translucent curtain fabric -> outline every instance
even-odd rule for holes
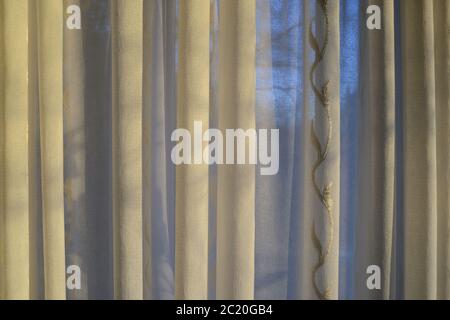
[[[358,280],[354,297],[370,299],[404,298],[409,299],[448,299],[448,232],[448,212],[447,202],[449,191],[446,181],[448,173],[448,156],[444,155],[448,147],[448,117],[449,95],[448,76],[443,76],[442,70],[448,70],[449,52],[448,28],[449,24],[449,1],[400,1],[396,3],[387,1],[366,1],[364,5],[376,4],[383,8],[384,28],[379,34],[363,29],[364,40],[361,50],[362,77],[360,94],[361,104],[359,177],[360,191],[357,222],[357,238],[355,256],[357,274],[363,275],[368,265],[375,264],[383,267],[382,289],[377,292],[368,292],[362,279]]]
[[[44,271],[45,298],[50,299],[65,299],[65,288],[64,284],[65,274],[64,217],[63,166],[64,162],[63,137],[63,85],[63,33],[60,27],[63,23],[62,10],[62,1],[40,1],[32,10],[37,9],[38,32],[38,82],[40,114],[40,127],[42,204]]]
[[[438,282],[436,297],[439,299],[450,299],[450,280],[448,276],[450,265],[449,236],[448,232],[450,220],[450,210],[449,195],[450,191],[449,178],[450,173],[449,152],[450,144],[449,133],[450,79],[448,73],[450,62],[450,44],[448,32],[450,21],[450,5],[449,1],[439,1],[434,4],[433,10],[434,18],[435,46],[435,78],[436,112],[436,144],[437,186],[436,190],[437,194],[437,284]]]
[[[217,170],[217,235],[216,294],[218,299],[254,299],[254,258],[255,236],[255,165],[237,164],[220,166]],[[256,28],[255,20],[256,8],[254,0],[246,1],[220,1],[219,14],[219,51],[218,82],[218,128],[223,132],[228,128],[255,129],[255,62]]]
[[[360,139],[359,148],[361,165],[358,167],[360,179],[357,183],[361,186],[358,209],[361,214],[357,217],[356,246],[356,273],[362,276],[357,280],[356,296],[363,298],[389,299],[391,290],[392,260],[394,218],[395,136],[396,125],[395,118],[396,87],[395,78],[395,43],[394,20],[394,1],[366,1],[363,6],[378,5],[384,11],[384,29],[380,32],[375,33],[362,28],[363,42],[361,48],[361,83]],[[368,291],[364,280],[366,276],[366,268],[377,261],[383,270],[381,290],[373,291]]]
[[[402,81],[403,107],[402,111],[403,117],[404,178],[403,187],[405,242],[405,297],[412,299],[421,298],[425,299],[448,298],[447,280],[441,282],[437,280],[448,278],[448,232],[438,225],[448,226],[449,211],[446,204],[449,193],[448,185],[444,183],[448,176],[448,157],[442,155],[448,147],[448,133],[447,129],[449,100],[448,72],[444,77],[439,69],[443,68],[448,70],[449,56],[448,28],[450,21],[448,1],[414,1],[410,2],[402,2],[400,8],[402,39],[402,58],[403,64]]]
[[[176,229],[175,268],[179,271],[175,273],[175,298],[182,299],[206,299],[208,287],[207,283],[208,275],[208,175],[209,169],[207,164],[186,165],[184,164],[176,168]],[[188,129],[192,134],[194,131],[194,121],[200,121],[205,128],[209,126],[209,55],[210,1],[204,0],[180,2],[179,31],[179,55],[177,79],[177,127]],[[196,139],[192,136],[192,142]]]
[[[2,1],[2,36],[3,40],[2,57],[2,155],[2,242],[2,290],[3,296],[13,299],[26,299],[30,296],[29,253],[29,192],[28,167],[29,155],[28,144],[23,142],[28,140],[29,116],[28,103],[30,97],[28,83],[28,13],[30,9],[28,1]]]
[[[66,227],[66,245],[67,251],[66,264],[79,266],[81,271],[81,290],[68,292],[68,297],[74,299],[81,299],[88,296],[89,278],[87,262],[89,258],[88,242],[89,236],[86,227],[88,219],[87,205],[86,158],[87,153],[86,132],[86,115],[85,98],[87,86],[85,82],[87,69],[85,64],[89,63],[84,57],[83,33],[75,30],[68,30],[64,28],[64,47],[64,68],[63,72],[64,82],[64,188],[65,208],[64,212]],[[65,8],[71,5],[81,6],[81,1],[64,1]]]
[[[115,297],[121,299],[143,299],[142,222],[142,109],[143,31],[143,1],[119,1],[112,1],[112,73],[113,107],[113,195],[114,235]]]
[[[11,299],[208,299],[336,299],[449,298],[449,136],[450,0],[338,0],[179,0],[0,0],[0,297]],[[194,121],[202,121],[203,128],[280,129],[280,169],[276,176],[261,176],[258,165],[173,165],[171,133],[178,127],[193,131]],[[364,9],[373,3],[382,9],[382,30],[367,30]],[[66,290],[66,267],[73,265],[81,267],[81,290]],[[381,290],[367,290],[367,266],[376,264],[381,270]],[[81,8],[81,31],[65,27],[70,4]]]
[[[64,236],[64,212],[62,166],[63,155],[62,142],[63,137],[62,126],[62,29],[58,26],[62,24],[61,3],[57,1],[43,1],[38,4],[26,1],[8,2],[3,1],[2,6],[3,37],[2,60],[3,75],[2,96],[2,239],[2,296],[13,299],[25,299],[35,296],[38,290],[39,282],[36,270],[40,268],[33,258],[40,247],[30,240],[38,238],[36,224],[39,216],[44,236],[42,240],[43,270],[47,275],[42,285],[45,287],[45,297],[51,299],[65,299]],[[37,159],[35,152],[36,143],[41,145],[40,151],[41,159]],[[36,67],[43,71],[37,81]],[[36,122],[40,123],[40,133],[36,132]],[[38,115],[36,107],[39,103],[42,106]],[[37,55],[28,54],[30,49],[35,50]],[[42,187],[42,193],[37,192],[39,182]],[[37,170],[42,173],[39,180],[36,175]],[[33,29],[29,29],[29,22],[34,23]],[[41,19],[46,15],[50,15],[51,19]],[[42,205],[42,213],[37,206]],[[31,37],[35,41],[28,41]]]
[[[112,3],[108,1],[65,1],[63,12],[66,21],[68,16],[67,9],[70,5],[79,5],[82,14],[81,30],[64,28],[64,174],[65,220],[66,266],[76,265],[81,268],[81,288],[77,290],[67,290],[67,299],[112,299],[114,295],[113,215],[112,176],[112,142],[113,138],[112,127],[112,84],[111,29]]]
[[[171,148],[170,137],[172,132],[176,127],[176,102],[177,92],[176,69],[176,36],[177,24],[173,23],[176,19],[176,0],[166,1],[144,1],[144,12],[148,12],[149,16],[144,21],[144,61],[149,63],[144,63],[143,94],[144,103],[143,118],[143,162],[148,165],[143,165],[144,191],[143,203],[144,241],[144,299],[174,299],[175,223],[175,167],[171,161]]]

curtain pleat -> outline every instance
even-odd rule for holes
[[[30,299],[41,299],[45,297],[43,243],[42,208],[42,190],[41,167],[40,127],[39,98],[38,61],[38,24],[37,7],[36,2],[29,2],[29,33],[28,38],[29,42],[28,47],[29,66],[28,70],[29,92],[29,116],[28,139],[29,161],[28,160],[29,176],[29,246],[30,254],[29,258],[30,264]]]
[[[143,59],[149,63],[143,64],[143,112],[142,110],[143,124],[142,130],[143,138],[143,162],[151,165],[143,166],[143,193],[152,195],[150,198],[143,197],[143,267],[143,295],[144,299],[152,299],[152,293],[152,219],[153,209],[152,211],[153,196],[152,191],[153,187],[152,180],[152,167],[153,163],[152,158],[152,109],[154,105],[156,110],[164,106],[164,81],[161,80],[164,72],[163,64],[162,35],[162,9],[160,1],[144,1],[144,10],[143,31],[145,40],[145,35],[150,35],[143,44]],[[159,155],[165,155],[160,149],[154,151]],[[163,131],[163,128],[157,128],[157,132]],[[160,165],[164,166],[164,162],[161,162]],[[164,211],[163,206],[159,210]],[[157,115],[161,116],[159,111]]]
[[[450,24],[450,1],[442,0],[434,1],[435,56],[435,73],[436,95],[436,115],[437,136],[436,140],[437,146],[437,206],[438,242],[437,253],[438,257],[437,284],[438,282],[437,295],[437,299],[450,299],[450,252],[449,248],[450,238],[450,202],[450,77],[449,73],[450,67],[450,42],[449,38]]]
[[[395,54],[394,31],[394,1],[390,0],[382,1],[364,1],[363,8],[372,5],[378,5],[381,9],[384,17],[382,30],[375,33],[363,26],[363,41],[361,53],[362,72],[361,85],[361,100],[362,116],[359,123],[360,131],[360,145],[359,149],[361,162],[359,170],[360,197],[356,227],[357,233],[356,250],[357,274],[361,276],[357,279],[356,296],[365,299],[390,299],[391,264],[394,209],[395,117]],[[380,266],[382,273],[381,290],[367,290],[366,279],[366,268],[371,265]]]
[[[235,164],[218,166],[217,195],[217,285],[216,291],[218,299],[252,299],[254,295],[255,203],[255,166],[250,164]],[[255,128],[255,91],[256,81],[255,76],[256,18],[256,5],[254,0],[243,1],[232,0],[228,1],[220,1],[219,15],[219,51],[218,98],[219,108],[218,115],[219,129],[223,132],[227,129],[240,128],[244,130]],[[255,150],[246,149],[247,156]]]
[[[95,1],[85,0],[80,3],[81,14],[81,30],[73,30],[82,33],[83,42],[84,80],[85,87],[84,94],[84,114],[85,122],[84,126],[85,138],[85,180],[86,184],[85,211],[77,214],[86,216],[84,228],[88,245],[87,250],[83,253],[83,257],[86,261],[86,275],[87,287],[82,287],[81,291],[86,290],[88,299],[110,299],[114,298],[113,267],[113,250],[112,179],[112,112],[111,101],[112,97],[111,74],[111,44],[110,11],[111,2],[107,0],[101,0]]]
[[[311,228],[305,227],[313,224],[312,220],[311,209],[313,205],[312,201],[313,187],[310,177],[309,171],[312,165],[316,152],[311,142],[311,119],[313,104],[313,98],[311,92],[310,74],[307,72],[303,72],[302,85],[303,93],[302,109],[301,117],[297,120],[300,133],[298,134],[300,143],[300,152],[298,168],[294,177],[300,184],[298,197],[298,201],[294,202],[293,209],[295,214],[299,216],[298,221],[293,232],[294,235],[298,234],[297,239],[297,245],[291,250],[296,250],[294,264],[294,272],[296,282],[292,289],[291,298],[312,299],[315,295],[312,288],[312,282],[313,256],[315,257],[314,247],[311,244]],[[313,2],[309,0],[305,0],[302,17],[303,21],[303,31],[302,35],[303,39],[308,39],[310,31],[310,19]],[[312,65],[314,60],[308,43],[306,40],[303,49],[303,70],[307,71]]]
[[[44,261],[45,279],[45,298],[50,299],[65,299],[65,263],[64,232],[63,153],[63,28],[63,3],[59,0],[41,0],[38,4],[39,47],[38,51],[39,59],[39,96],[41,149],[43,208]]]
[[[142,218],[142,108],[143,36],[143,0],[113,0],[112,5],[112,49],[113,125],[113,199],[114,223],[115,293],[116,298],[125,299],[142,299],[143,295]]]
[[[209,165],[209,201],[208,242],[208,299],[216,299],[216,280],[217,270],[216,266],[217,248],[217,164]],[[219,59],[218,55],[219,49],[219,0],[211,0],[210,15],[210,95],[209,128],[218,128],[218,92],[217,88],[218,84],[218,63]]]
[[[279,129],[279,169],[277,174],[270,176],[258,174],[264,166],[260,164],[256,165],[255,187],[255,299],[287,298],[289,288],[294,281],[288,281],[288,276],[284,277],[289,266],[289,239],[297,236],[297,230],[290,234],[290,223],[297,220],[298,213],[297,209],[292,210],[292,201],[287,201],[296,192],[299,181],[295,181],[296,186],[294,187],[293,171],[295,166],[294,156],[298,140],[295,136],[296,124],[300,117],[297,113],[297,106],[300,106],[301,94],[298,89],[301,85],[301,75],[298,71],[301,63],[302,27],[294,28],[290,26],[301,24],[303,13],[303,1],[282,1],[279,6],[272,6],[272,2],[268,0],[257,0],[256,5],[256,99],[255,116],[257,129]],[[270,150],[274,156],[275,146],[271,146]],[[283,55],[277,54],[279,50],[283,50]],[[280,27],[272,31],[273,25]],[[279,83],[278,87],[273,85]]]
[[[0,21],[0,50],[1,54],[0,59],[0,122],[0,130],[0,229],[1,233],[0,236],[0,266],[5,266],[5,238],[4,233],[6,229],[4,212],[5,208],[4,198],[5,180],[4,164],[5,156],[5,134],[4,125],[5,121],[4,106],[4,76],[5,68],[3,55],[4,53],[4,23]],[[4,267],[0,267],[0,298],[5,298],[5,289],[6,273]],[[4,15],[3,0],[0,3],[0,16],[3,22]]]
[[[176,107],[173,101],[175,86],[172,69],[174,62],[172,51],[168,52],[166,48],[167,43],[173,42],[174,36],[167,33],[166,15],[173,14],[175,0],[144,1],[144,56],[143,83],[143,162],[148,165],[143,165],[143,192],[149,196],[143,198],[143,219],[144,245],[143,249],[144,267],[144,299],[168,299],[173,298],[173,255],[173,231],[170,226],[173,225],[173,213],[170,209],[170,204],[174,202],[173,188],[174,184],[169,178],[171,167],[170,152],[170,134],[165,134],[170,126],[170,115]]]
[[[3,296],[8,299],[28,299],[30,295],[30,275],[29,268],[30,264],[29,237],[29,173],[28,162],[29,158],[28,141],[29,111],[28,54],[28,23],[29,5],[28,0],[22,0],[12,1],[4,0],[0,3],[2,15],[1,19],[3,35],[3,71],[1,77],[3,77],[3,94],[1,103],[3,140],[3,195],[2,209],[0,213],[2,222],[1,239],[3,246],[3,262],[0,268],[3,275]]]
[[[85,81],[86,65],[84,57],[84,44],[83,33],[77,29],[69,29],[64,25],[63,38],[63,121],[64,143],[64,202],[66,227],[65,231],[66,251],[66,266],[74,265],[79,267],[81,272],[81,288],[77,290],[67,290],[68,299],[87,299],[88,295],[88,246],[86,200],[86,137],[85,94],[86,88]],[[67,8],[73,5],[80,6],[81,0],[65,0],[63,13],[67,14]]]
[[[405,260],[405,298],[414,299],[435,299],[437,292],[437,197],[436,136],[436,96],[434,42],[433,11],[433,1],[419,0],[401,1],[400,11],[401,16],[403,101],[404,141],[404,224],[405,240],[404,244]]]
[[[176,204],[175,297],[179,299],[207,299],[208,259],[208,165],[204,164],[192,165],[181,165],[176,168]],[[191,134],[193,144],[195,144],[194,121],[201,121],[203,130],[207,129],[209,125],[209,94],[210,0],[193,0],[179,2],[179,17],[178,44],[179,48],[177,80],[177,127],[187,129]],[[199,133],[201,138],[203,133]]]
[[[154,223],[152,228],[159,231],[153,233],[158,236],[153,242],[153,259],[159,266],[153,274],[154,279],[158,279],[154,282],[153,291],[160,293],[156,298],[164,299],[168,298],[172,299],[174,297],[175,241],[175,196],[176,190],[175,167],[174,163],[170,160],[171,156],[172,146],[170,139],[172,133],[177,127],[176,119],[177,101],[177,23],[173,23],[177,20],[177,0],[164,0],[163,2],[164,52],[164,86],[165,94],[164,117],[165,131],[158,134],[161,135],[165,134],[165,188],[165,199],[162,200],[167,207],[167,211],[161,219],[156,219],[160,224]],[[155,172],[160,172],[156,162],[152,170]],[[167,245],[163,247],[159,244],[164,241]],[[161,220],[164,226],[162,229],[161,225]],[[159,232],[164,229],[164,233]],[[165,251],[161,255],[161,250]],[[153,215],[154,218],[159,216]],[[154,259],[158,256],[158,260]]]

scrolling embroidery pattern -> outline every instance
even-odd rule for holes
[[[319,168],[325,163],[329,152],[333,129],[330,111],[329,91],[328,87],[329,81],[328,79],[322,86],[315,83],[314,75],[319,65],[324,58],[329,39],[329,29],[328,0],[317,0],[319,5],[320,10],[324,18],[324,38],[322,47],[313,32],[313,21],[310,22],[309,29],[309,43],[315,54],[315,59],[310,69],[309,78],[313,92],[321,107],[320,109],[324,112],[327,122],[325,143],[322,144],[315,129],[314,120],[312,120],[311,127],[311,133],[312,141],[317,152],[317,160],[314,162],[312,172],[312,181],[315,192],[319,198],[326,211],[325,223],[326,237],[326,241],[322,241],[316,231],[316,221],[314,218],[312,229],[312,237],[314,245],[318,253],[318,260],[313,269],[312,274],[312,279],[314,290],[320,299],[331,299],[331,289],[329,285],[322,290],[317,282],[318,271],[323,267],[331,251],[334,234],[334,220],[332,208],[333,202],[331,195],[332,182],[327,183],[322,187],[318,184],[317,177]]]

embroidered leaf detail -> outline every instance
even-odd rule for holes
[[[321,157],[322,153],[322,149],[321,144],[318,137],[317,136],[314,127],[314,122],[312,119],[311,124],[311,136],[312,142],[316,149],[319,155],[319,159]]]

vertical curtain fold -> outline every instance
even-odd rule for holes
[[[360,130],[361,144],[359,151],[360,162],[359,173],[361,190],[359,200],[356,249],[357,274],[361,275],[357,280],[356,297],[368,299],[390,299],[391,261],[393,234],[394,202],[394,169],[395,157],[394,153],[395,125],[395,54],[394,31],[394,0],[364,1],[363,9],[373,4],[379,6],[383,13],[383,20],[382,30],[368,30],[365,25],[362,27],[364,43],[361,47],[362,76],[361,83],[361,109]],[[381,290],[368,290],[366,282],[367,275],[365,270],[371,265],[380,266],[382,279],[381,284]]]
[[[311,119],[313,104],[313,100],[310,93],[311,91],[310,74],[306,71],[312,66],[314,60],[310,51],[309,41],[305,41],[302,52],[303,58],[303,66],[302,82],[303,96],[301,117],[298,121],[298,128],[300,140],[299,153],[299,164],[296,171],[295,180],[299,181],[300,187],[297,195],[299,199],[293,206],[294,210],[293,213],[299,216],[298,221],[292,233],[294,234],[293,239],[298,234],[297,248],[291,250],[296,250],[294,267],[292,272],[295,276],[296,283],[293,287],[292,292],[292,298],[307,299],[312,299],[314,295],[312,287],[312,280],[311,271],[313,268],[313,258],[316,254],[311,243],[311,230],[312,220],[311,208],[315,208],[312,201],[313,188],[308,170],[312,167],[316,152],[311,142]],[[305,0],[304,3],[302,19],[303,21],[303,31],[302,35],[303,39],[308,39],[310,32],[310,17],[314,2],[311,0]]]
[[[208,177],[209,169],[207,164],[193,164],[191,165],[182,164],[176,168],[176,226],[175,269],[175,297],[179,299],[207,299],[208,281]],[[186,129],[191,133],[193,146],[195,138],[194,133],[194,121],[201,121],[203,130],[209,129],[209,80],[210,20],[210,0],[192,0],[179,2],[178,59],[177,86],[177,127]],[[195,146],[200,149],[202,154],[203,146]]]
[[[299,144],[295,134],[295,124],[301,118],[297,112],[300,102],[301,75],[299,71],[301,61],[302,31],[301,21],[303,1],[282,1],[278,4],[268,0],[257,0],[256,5],[256,96],[255,117],[257,130],[264,129],[279,129],[279,166],[277,174],[268,176],[258,174],[264,165],[256,164],[255,187],[255,299],[286,298],[288,286],[292,283],[285,274],[288,267],[289,253],[289,239],[296,236],[297,232],[288,236],[291,221],[296,221],[296,217],[291,217],[291,213],[296,211],[291,210],[292,203],[289,199],[296,197],[295,193],[300,182],[293,178],[293,173],[295,166],[294,154]],[[272,155],[275,150],[275,146],[271,146]]]
[[[45,289],[45,298],[50,299],[65,299],[65,268],[64,225],[63,162],[63,74],[63,3],[59,0],[41,0],[38,4],[38,29],[39,35],[38,48],[40,125],[42,166],[41,173],[42,177],[44,254]]]
[[[143,0],[113,0],[112,5],[112,49],[113,125],[113,192],[115,272],[115,297],[122,299],[142,299],[143,295],[142,218],[142,121],[143,45]]]
[[[85,260],[85,277],[88,284],[80,289],[87,292],[87,299],[113,299],[113,240],[112,227],[113,223],[112,208],[112,146],[111,69],[111,33],[109,11],[111,2],[107,0],[84,0],[80,2],[81,18],[81,29],[72,31],[82,33],[83,52],[81,58],[84,62],[84,111],[85,167],[85,212],[78,212],[77,216],[86,216],[83,228],[88,246],[82,255]],[[72,292],[81,290],[69,290]]]
[[[28,162],[29,158],[28,141],[29,114],[28,49],[28,26],[29,4],[28,0],[20,0],[14,1],[2,0],[0,4],[2,14],[1,18],[3,37],[3,48],[2,58],[3,70],[2,74],[3,92],[0,103],[2,116],[3,160],[2,189],[3,195],[0,214],[2,223],[1,238],[3,252],[1,271],[3,275],[3,297],[10,299],[29,299],[30,293],[29,208],[29,171]]]
[[[4,247],[5,240],[4,233],[6,229],[4,210],[5,210],[4,195],[5,183],[4,185],[5,175],[4,169],[5,155],[5,134],[4,125],[5,121],[4,104],[4,67],[5,69],[4,60],[4,23],[5,22],[0,22],[0,53],[1,51],[0,60],[0,233],[0,266],[5,266],[5,245]],[[0,298],[5,298],[5,291],[6,271],[4,267],[0,267]],[[3,0],[0,3],[0,16],[3,20],[4,15]]]
[[[85,84],[86,65],[83,52],[84,52],[83,33],[77,29],[70,29],[64,24],[63,39],[63,121],[64,143],[64,203],[66,227],[65,232],[66,266],[75,265],[79,267],[81,272],[81,290],[67,290],[68,299],[88,299],[88,258],[87,254],[88,248],[88,238],[86,227],[87,216],[86,209],[86,149]],[[74,13],[68,10],[72,6],[81,6],[81,0],[64,0],[64,13]]]
[[[165,154],[166,164],[165,171],[166,193],[165,204],[167,209],[166,226],[167,247],[163,256],[159,255],[163,261],[161,273],[154,273],[155,277],[162,280],[160,285],[156,290],[161,293],[161,298],[174,298],[174,293],[175,233],[175,200],[176,194],[175,166],[171,159],[171,149],[170,136],[177,126],[176,122],[177,98],[177,0],[163,0],[163,25],[164,65],[165,70],[164,75],[165,101],[164,114],[165,131],[160,134],[165,134]],[[158,247],[157,243],[161,242],[159,239],[158,242],[154,242],[153,248]],[[159,251],[155,250],[153,254],[157,255]],[[154,168],[156,172],[160,168]],[[155,224],[155,229],[159,227]]]
[[[436,155],[436,93],[435,70],[433,11],[434,1],[419,0],[401,1],[400,11],[401,19],[402,53],[403,70],[402,74],[403,88],[404,153],[404,220],[405,240],[404,244],[405,260],[405,299],[435,299],[437,294],[437,178]]]
[[[143,229],[144,245],[143,249],[144,265],[144,299],[168,299],[173,298],[173,292],[169,289],[173,288],[173,231],[171,227],[173,223],[173,213],[170,208],[174,198],[172,188],[175,184],[169,179],[171,169],[170,150],[170,134],[166,134],[171,126],[171,115],[176,107],[173,101],[175,86],[173,67],[175,63],[173,57],[174,48],[167,48],[167,44],[174,42],[174,35],[168,32],[167,16],[174,13],[175,1],[159,0],[155,1],[144,1],[144,49],[143,84],[143,164],[143,193],[148,196],[143,198]]]
[[[450,0],[437,0],[366,0],[353,8],[381,7],[382,30],[367,30],[365,13],[361,13],[358,88],[350,100],[359,102],[358,116],[354,131],[342,127],[350,122],[341,117],[341,67],[348,64],[341,61],[340,22],[348,22],[339,9],[351,7],[352,1],[329,0],[276,0],[0,0],[0,299],[77,299],[100,298],[133,299],[242,299],[265,298],[338,299],[338,288],[358,299],[450,299],[450,40]],[[237,164],[236,137],[233,163],[210,166],[194,156],[194,149],[210,151],[204,130],[217,126],[224,135],[223,148],[229,152],[226,129],[280,129],[280,171],[275,177],[258,176],[261,165]],[[66,269],[70,264],[81,267],[81,289],[66,289]],[[173,145],[183,143],[193,162],[175,166],[170,158]],[[381,268],[381,290],[368,290],[366,269],[370,264]],[[81,8],[81,29],[72,29],[65,23],[75,5]],[[188,129],[191,141],[170,141],[174,129]],[[340,223],[347,235],[353,245],[340,247]],[[301,6],[300,13],[283,12],[283,21],[274,14]],[[358,131],[358,139],[346,141],[348,133]],[[351,269],[341,279],[338,272],[351,264]],[[246,143],[246,161],[254,150]],[[196,122],[201,122],[202,133],[194,132]],[[352,206],[339,202],[353,196]]]
[[[38,27],[37,7],[36,2],[29,2],[29,36],[28,55],[29,59],[28,64],[29,97],[28,101],[29,105],[29,114],[28,141],[29,159],[28,163],[29,171],[29,246],[30,254],[29,258],[30,262],[30,299],[41,299],[45,297],[43,245],[42,206],[42,181],[40,173],[41,169],[40,149],[40,134],[38,72],[38,55],[36,54],[38,50]]]
[[[218,299],[252,299],[254,295],[255,203],[255,166],[250,164],[236,164],[218,166],[217,195],[217,285],[216,291]],[[235,0],[220,1],[219,15],[219,38],[218,101],[219,105],[218,116],[219,128],[223,133],[227,129],[240,128],[245,130],[256,128],[255,115],[255,89],[256,83],[255,60],[256,38],[256,4],[254,0],[239,1]],[[247,156],[254,151],[247,147]]]
[[[438,172],[437,181],[437,212],[438,236],[437,261],[438,265],[437,276],[437,284],[438,282],[437,295],[437,299],[450,299],[450,252],[449,248],[450,240],[450,236],[449,232],[450,228],[450,38],[450,1],[442,0],[434,1],[435,56],[436,107],[437,145],[437,168]]]
[[[143,165],[143,194],[151,194],[150,201],[147,197],[143,197],[143,215],[142,219],[143,223],[143,295],[144,299],[151,299],[152,295],[152,231],[152,200],[153,196],[152,173],[151,168],[153,163],[152,158],[152,112],[151,112],[154,100],[155,109],[164,103],[162,92],[164,88],[158,76],[164,72],[164,68],[162,68],[161,35],[161,3],[158,1],[144,1],[143,40],[143,61],[148,61],[148,63],[143,63],[143,88],[142,135],[143,148],[142,153],[142,162],[150,165]],[[156,96],[155,97],[152,102],[152,96]],[[148,39],[144,35],[149,35]]]
[[[208,299],[216,299],[216,278],[217,237],[217,163],[209,166],[209,207],[208,236],[209,240],[208,259]],[[210,15],[210,93],[209,102],[210,106],[209,119],[210,128],[218,128],[218,95],[217,88],[218,70],[219,28],[218,14],[219,0],[211,0]]]

